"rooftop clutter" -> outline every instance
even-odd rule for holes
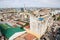
[[[44,22],[45,24],[47,20],[47,18],[51,16],[49,16],[50,14],[50,10],[48,9],[43,9],[33,10],[31,11],[30,9],[30,11],[23,9],[19,10],[11,9],[7,11],[4,11],[1,15],[0,13],[1,17],[0,20],[1,22],[5,22],[11,26],[13,27],[11,28],[16,28],[17,26],[22,28],[20,29],[26,28],[30,30],[31,30],[30,27],[34,27],[29,24],[33,24],[35,29],[36,28],[39,27],[34,25],[37,24],[39,22],[38,26],[40,23],[39,21],[38,21],[34,23],[29,23],[31,22],[37,19],[33,19],[35,18],[40,19],[38,20],[42,21],[42,22],[45,26]],[[33,40],[33,39],[35,35],[33,37],[31,34],[27,34],[26,37],[23,37],[27,40]],[[30,19],[30,17],[31,17],[34,17],[32,18],[33,20]],[[34,28],[33,31],[35,30],[36,31]],[[41,30],[38,31],[39,33],[40,31]],[[29,38],[32,37],[31,39]],[[17,36],[16,38],[18,38]],[[6,8],[6,10],[7,10],[7,9]],[[12,11],[11,12],[11,10],[12,10]],[[31,15],[32,16],[30,16],[30,15]],[[30,20],[31,20],[31,21],[30,22]],[[26,31],[26,30],[25,29],[25,31]],[[43,31],[41,31],[41,32],[42,32]],[[35,31],[35,33],[36,33],[36,32]],[[46,20],[45,20],[45,19],[46,19]],[[43,21],[43,20],[44,20],[44,21]]]

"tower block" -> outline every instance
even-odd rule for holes
[[[30,14],[30,29],[29,30],[27,29],[28,32],[34,35],[39,38],[43,35],[44,35],[48,27],[50,27],[53,23],[52,15],[50,14],[50,10],[46,9],[40,9],[42,10],[34,11],[33,14]]]

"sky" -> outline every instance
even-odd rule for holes
[[[60,8],[60,0],[0,0],[0,8],[16,8],[25,7],[23,6],[28,7],[51,7],[56,8]]]

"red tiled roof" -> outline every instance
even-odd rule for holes
[[[36,37],[33,35],[28,33],[28,34],[23,37],[27,40],[32,40]]]
[[[29,26],[25,26],[25,28],[29,29],[31,27]]]

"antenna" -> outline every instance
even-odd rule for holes
[[[25,6],[25,2],[24,5],[24,11],[26,9]]]

